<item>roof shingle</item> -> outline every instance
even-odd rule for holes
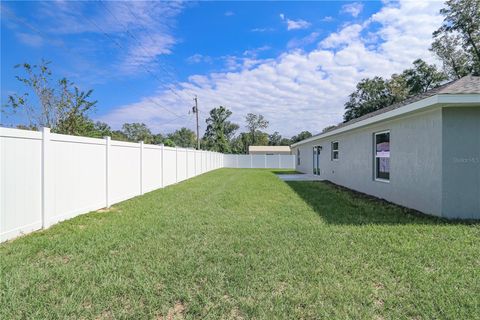
[[[334,127],[326,131],[327,132],[335,130],[349,125],[372,117],[381,114],[391,111],[421,100],[440,94],[480,94],[480,77],[469,75],[459,79],[446,83],[436,88],[427,91],[390,106],[380,109],[344,123],[341,123]],[[314,136],[318,136],[324,133],[323,132]]]

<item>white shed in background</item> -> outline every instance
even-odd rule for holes
[[[289,155],[291,154],[291,150],[290,146],[249,146],[249,154],[254,155]]]

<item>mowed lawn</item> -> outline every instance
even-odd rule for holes
[[[432,218],[415,216],[398,207],[362,197],[321,182],[282,182],[269,170],[221,169],[116,205],[110,211],[90,213],[0,246],[0,319],[163,319],[319,319],[472,319],[480,317],[480,225],[447,222]]]

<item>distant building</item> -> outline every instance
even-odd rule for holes
[[[291,150],[290,146],[249,146],[249,154],[256,155],[289,155],[291,154]]]

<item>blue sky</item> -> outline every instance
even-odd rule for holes
[[[442,5],[440,1],[372,2],[345,2],[339,1],[307,2],[82,2],[57,1],[53,2],[1,2],[1,101],[3,106],[9,93],[25,91],[15,78],[17,71],[12,66],[22,62],[38,63],[43,58],[52,62],[51,67],[56,78],[67,77],[84,90],[93,89],[98,106],[92,118],[106,122],[116,129],[126,122],[145,122],[156,132],[166,133],[183,126],[194,129],[194,117],[188,112],[193,103],[193,96],[198,95],[201,112],[200,116],[202,130],[208,110],[219,105],[228,106],[234,113],[233,120],[243,126],[247,112],[262,113],[270,122],[269,132],[278,131],[287,137],[306,129],[316,133],[326,126],[342,121],[344,101],[361,78],[377,75],[386,76],[404,70],[415,58],[423,58],[430,62],[436,62],[428,50],[432,33],[443,21],[438,12]],[[19,114],[7,118],[2,114],[2,123],[9,125],[26,121],[23,115]]]

